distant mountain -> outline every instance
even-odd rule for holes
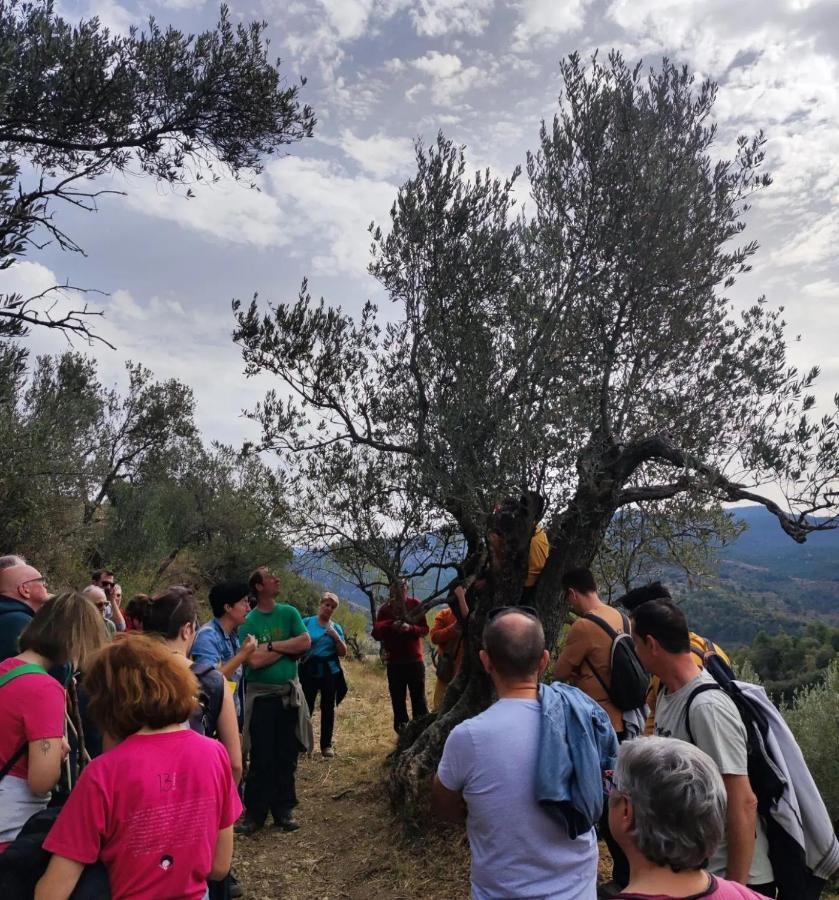
[[[728,646],[750,643],[761,629],[772,634],[782,631],[797,633],[810,621],[817,618],[839,627],[839,530],[812,533],[804,544],[798,544],[782,531],[776,518],[762,506],[733,508],[733,515],[748,526],[738,539],[720,550],[718,575],[704,578],[700,583],[689,582],[683,573],[675,571],[663,573],[662,577],[683,604],[692,627],[697,631]],[[295,571],[337,593],[369,616],[369,605],[366,595],[345,579],[335,563],[315,558],[304,550],[295,554]],[[454,572],[431,574],[412,582],[411,591],[419,597],[428,596]]]

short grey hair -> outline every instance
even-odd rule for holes
[[[6,569],[21,565],[26,565],[27,563],[24,557],[14,554],[0,555],[0,570]]]
[[[726,794],[723,780],[715,763],[704,751],[686,742],[670,738],[642,737],[623,743],[620,748],[614,778],[615,791],[630,798],[633,807],[634,819],[631,835],[640,853],[654,864],[668,867],[675,872],[704,868],[724,837],[726,824]]]

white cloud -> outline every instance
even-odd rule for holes
[[[268,168],[273,192],[289,215],[289,221],[294,223],[295,247],[303,246],[316,274],[346,274],[365,279],[365,272],[369,259],[369,235],[366,230],[371,221],[387,225],[389,211],[396,194],[396,187],[387,181],[365,177],[351,177],[340,167],[324,160],[290,158],[270,164]]]
[[[280,246],[287,242],[283,213],[276,198],[265,191],[260,191],[226,178],[216,184],[201,184],[194,188],[195,196],[189,200],[181,194],[147,180],[132,186],[127,197],[128,205],[139,212],[175,222],[186,227],[227,241],[259,247]]]
[[[583,26],[587,9],[592,0],[523,0],[518,5],[520,20],[513,31],[513,48],[515,52],[526,52],[533,45],[555,40],[560,35],[579,31]]]
[[[839,210],[812,218],[805,226],[781,251],[772,258],[773,265],[788,266],[817,266],[834,260],[839,239]]]
[[[495,0],[417,0],[409,14],[418,34],[422,36],[435,37],[453,33],[481,34],[487,26]]]
[[[413,60],[411,64],[415,69],[430,76],[432,80],[431,87],[431,95],[433,102],[439,105],[450,105],[457,97],[479,83],[488,84],[492,79],[489,74],[474,66],[464,67],[459,57],[454,54],[444,54],[432,49],[422,57]],[[405,95],[412,100],[417,90],[416,86]]]
[[[367,138],[357,137],[350,129],[344,129],[339,143],[345,154],[354,160],[368,172],[378,177],[388,177],[410,168],[413,162],[413,142],[406,138],[394,138],[381,133],[374,134]]]

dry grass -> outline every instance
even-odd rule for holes
[[[295,813],[302,826],[298,832],[287,834],[268,827],[250,838],[237,839],[234,867],[249,900],[299,900],[351,898],[450,900],[469,896],[468,847],[463,832],[430,833],[420,841],[407,841],[391,810],[383,783],[383,762],[395,743],[384,671],[377,663],[348,663],[345,667],[350,692],[336,714],[335,759],[323,760],[317,752],[312,759],[301,758],[297,780],[300,803]]]
[[[385,758],[395,743],[384,671],[377,662],[345,664],[350,692],[336,714],[336,758],[325,761],[317,752],[311,760],[302,756],[296,780],[300,802],[295,814],[303,827],[290,835],[269,827],[249,838],[237,838],[234,868],[249,900],[337,900],[344,897],[353,900],[455,900],[469,897],[469,851],[463,830],[446,829],[409,840],[391,811],[383,782]],[[606,847],[601,844],[600,880],[608,880],[610,867]],[[838,895],[825,893],[824,900],[839,900]]]

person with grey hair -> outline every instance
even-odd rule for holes
[[[628,859],[630,870],[629,885],[615,897],[624,900],[669,900],[673,898],[707,898],[715,900],[761,900],[762,896],[746,886],[710,874],[706,868],[709,860],[723,840],[726,828],[726,789],[715,762],[696,746],[672,738],[644,737],[622,744],[619,750],[617,766],[611,778],[608,811],[611,833]]]
[[[115,625],[112,620],[108,617],[108,609],[110,602],[103,588],[96,585],[90,584],[80,592],[84,597],[94,604],[102,617],[104,621],[109,639],[113,638],[117,630]]]
[[[25,558],[21,556],[13,554],[8,554],[0,556],[0,571],[15,566],[22,566],[27,564]]]
[[[483,712],[457,725],[449,734],[432,788],[431,807],[435,814],[451,822],[465,822],[471,851],[471,895],[474,900],[497,898],[551,898],[555,900],[596,900],[597,842],[592,826],[573,837],[567,825],[548,814],[537,798],[537,764],[540,752],[543,717],[539,696],[539,681],[549,662],[542,626],[534,610],[526,607],[504,607],[490,611],[490,619],[484,629],[480,660],[492,681],[499,700]],[[602,796],[601,778],[598,772],[594,789]]]

